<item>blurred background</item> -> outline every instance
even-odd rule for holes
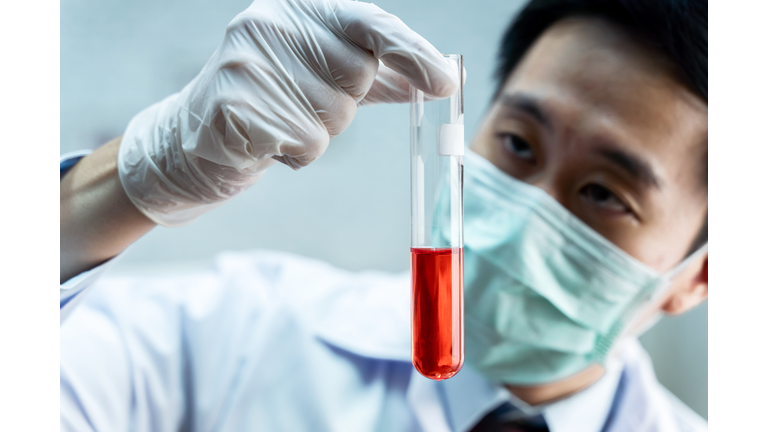
[[[178,271],[208,265],[218,251],[260,248],[275,249],[315,257],[349,270],[372,269],[403,272],[409,268],[409,107],[405,105],[361,108],[353,124],[333,141],[322,158],[297,173],[281,165],[273,166],[255,187],[187,227],[172,229],[156,228],[129,249],[112,272],[152,273]],[[61,153],[99,146],[121,134],[131,117],[144,108],[181,89],[199,71],[220,42],[229,21],[251,3],[247,0],[136,0],[129,2],[89,0],[62,0],[61,6],[61,130]],[[465,91],[465,119],[468,141],[477,129],[493,92],[492,74],[497,46],[505,28],[523,0],[485,0],[470,2],[462,0],[378,0],[376,4],[399,17],[444,53],[463,53],[467,76]],[[701,416],[708,417],[707,304],[682,317],[666,318],[640,338],[652,357],[660,381]]]

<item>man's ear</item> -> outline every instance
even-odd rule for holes
[[[702,258],[692,263],[688,269],[676,277],[669,295],[664,303],[662,304],[661,309],[668,314],[675,315],[684,313],[698,305],[708,298],[708,254],[705,254]]]

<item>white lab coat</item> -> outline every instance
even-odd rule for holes
[[[468,366],[452,379],[438,383],[421,377],[410,364],[409,276],[377,272],[351,273],[314,260],[278,252],[222,253],[213,269],[167,277],[103,278],[89,291],[82,288],[93,284],[105,267],[99,268],[62,286],[62,296],[83,298],[61,328],[61,422],[63,431],[434,431],[465,431],[505,400],[522,405],[502,387],[487,381]],[[622,356],[596,384],[574,396],[542,407],[520,407],[544,415],[551,432],[648,431],[706,431],[706,423],[657,383],[648,357],[636,341],[628,342]]]

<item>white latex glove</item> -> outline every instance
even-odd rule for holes
[[[229,24],[223,42],[196,78],[181,91],[146,109],[131,120],[123,136],[118,159],[119,174],[123,187],[134,204],[153,221],[165,226],[178,226],[189,222],[250,186],[277,160],[295,169],[306,166],[323,154],[330,140],[350,125],[359,104],[408,101],[408,84],[439,97],[447,97],[458,89],[458,78],[454,68],[431,44],[408,28],[403,22],[372,4],[342,0],[257,0]]]

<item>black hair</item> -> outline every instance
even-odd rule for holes
[[[571,16],[597,16],[617,24],[642,38],[645,42],[655,47],[668,56],[680,69],[686,84],[707,102],[708,98],[708,9],[707,0],[532,0],[522,10],[513,21],[504,35],[498,57],[498,66],[496,70],[497,94],[503,86],[504,82],[528,49],[544,31],[557,21]]]
[[[499,52],[495,77],[497,81],[496,96],[500,94],[506,80],[538,37],[555,23],[565,18],[577,16],[599,17],[622,27],[672,60],[679,70],[680,80],[705,101],[708,101],[708,0],[531,0],[518,14],[504,34]],[[708,241],[708,226],[706,216],[703,225],[692,245],[689,254]],[[704,187],[707,187],[707,150],[704,154],[703,173]]]

